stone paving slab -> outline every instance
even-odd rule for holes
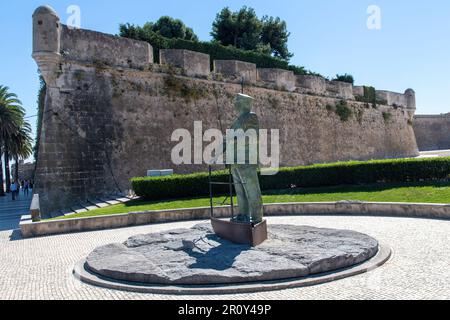
[[[379,243],[374,239],[364,234],[347,230],[327,229],[304,226],[269,224],[268,239],[263,243],[255,247],[237,244],[219,237],[214,233],[211,223],[203,223],[190,228],[173,230],[163,233],[153,233],[131,237],[124,243],[109,244],[95,249],[86,259],[86,268],[97,274],[116,280],[151,284],[176,285],[221,285],[298,278],[348,268],[370,259],[378,253]]]
[[[17,230],[0,231],[0,299],[56,299],[111,300],[134,299],[140,300],[163,299],[189,299],[200,300],[204,299],[245,300],[263,299],[272,300],[349,299],[363,300],[368,299],[450,299],[450,254],[448,249],[450,241],[450,221],[406,218],[330,216],[309,216],[305,217],[278,217],[268,218],[269,223],[304,225],[326,228],[349,229],[367,234],[392,248],[394,252],[393,258],[381,267],[368,273],[330,283],[315,286],[261,293],[227,295],[183,296],[162,295],[135,293],[110,290],[84,284],[74,277],[72,273],[75,265],[97,247],[111,243],[124,242],[131,236],[194,226],[199,221],[155,225],[27,239],[23,240]],[[0,230],[8,227],[7,222],[0,221]]]
[[[121,202],[113,199],[98,199],[101,201],[108,204],[109,205],[114,205],[121,204]]]
[[[84,213],[89,211],[84,207],[80,205],[81,206],[76,206],[71,208],[72,211],[76,213]]]
[[[106,208],[110,206],[110,204],[108,203],[102,202],[99,202],[95,203],[95,207],[96,206],[99,208]]]

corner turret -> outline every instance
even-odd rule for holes
[[[416,109],[416,104],[415,91],[412,89],[408,89],[405,91],[405,95],[407,100],[407,108],[410,109]]]
[[[56,81],[61,57],[60,53],[61,41],[61,27],[60,19],[55,11],[50,6],[41,6],[34,11],[33,18],[33,52],[32,57],[37,62],[40,71],[47,85],[50,87],[54,86]]]
[[[412,118],[414,117],[416,110],[416,102],[415,91],[412,89],[408,89],[405,91],[405,95],[407,104],[407,110],[409,114],[411,117]]]

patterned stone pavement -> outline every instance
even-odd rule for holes
[[[72,269],[75,263],[88,255],[95,247],[110,243],[125,241],[129,236],[143,233],[156,232],[178,228],[190,227],[200,222],[188,222],[145,226],[112,230],[64,235],[22,240],[18,231],[0,231],[0,299],[165,299],[223,299],[227,300],[256,299],[409,299],[450,299],[450,221],[401,218],[314,216],[312,217],[277,217],[268,219],[270,223],[306,225],[331,228],[350,229],[366,233],[393,248],[394,256],[386,265],[369,273],[331,283],[310,287],[260,293],[217,296],[172,296],[129,293],[98,288],[81,283],[72,276]],[[6,221],[0,221],[0,230],[8,227]]]

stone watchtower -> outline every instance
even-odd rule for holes
[[[412,119],[414,116],[416,109],[416,102],[415,91],[412,89],[407,89],[405,92],[406,101],[407,105],[407,110]]]
[[[54,87],[56,80],[60,66],[61,54],[60,55],[61,43],[61,27],[60,19],[55,11],[50,6],[42,6],[37,8],[33,15],[33,59],[37,62],[40,71],[48,87]]]

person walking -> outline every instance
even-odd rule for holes
[[[15,181],[13,181],[10,186],[10,190],[12,195],[12,201],[15,201],[16,199],[16,194],[18,187],[17,182]]]
[[[26,196],[30,195],[29,194],[29,190],[30,182],[27,180],[25,180],[23,188],[24,194]]]

